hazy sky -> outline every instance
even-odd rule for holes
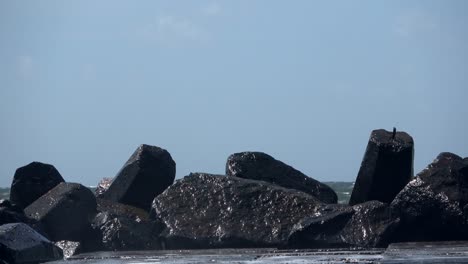
[[[9,186],[16,168],[37,161],[54,164],[67,181],[95,185],[101,178],[114,176],[140,143],[159,146],[168,150],[177,164],[177,178],[192,172],[223,173],[227,156],[241,151],[263,151],[295,167],[311,177],[325,181],[353,181],[356,176],[372,129],[396,127],[409,133],[415,139],[415,172],[419,172],[442,151],[449,151],[468,157],[468,1],[234,1],[0,1],[0,186]]]

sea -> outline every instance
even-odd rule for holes
[[[468,241],[453,241],[451,242],[428,242],[400,243],[392,244],[387,248],[364,249],[360,248],[337,249],[281,250],[268,248],[260,249],[226,249],[192,250],[113,252],[98,252],[73,256],[67,260],[51,262],[53,264],[132,264],[165,263],[178,264],[186,263],[193,264],[211,263],[222,264],[234,263],[239,264],[258,264],[277,263],[302,264],[308,263],[317,264],[358,263],[367,264],[371,263],[394,264],[406,263],[410,264],[423,263],[431,264],[438,263],[468,263]]]
[[[325,182],[323,183],[331,187],[337,193],[338,199],[338,203],[341,203],[346,204],[349,200],[354,184],[353,182]],[[4,187],[0,187],[0,199],[9,199],[10,192],[10,188]],[[95,187],[93,186],[88,187],[94,192]]]

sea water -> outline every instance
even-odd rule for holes
[[[382,258],[383,249],[358,250],[350,249],[316,250],[288,250],[266,249],[220,249],[216,250],[184,250],[162,251],[144,251],[122,252],[100,252],[89,254],[82,254],[71,258],[66,261],[57,261],[52,263],[57,264],[82,264],[103,263],[108,264],[127,263],[198,263],[248,263],[252,264],[275,263],[289,263],[293,264],[300,263],[374,263]]]
[[[412,242],[391,244],[388,248],[362,249],[357,248],[343,249],[331,249],[281,250],[269,248],[259,249],[226,249],[192,250],[148,251],[104,252],[96,252],[74,256],[65,261],[50,262],[54,264],[90,264],[94,263],[107,264],[124,264],[167,263],[179,264],[186,263],[198,264],[213,263],[240,263],[251,264],[284,263],[294,264],[305,263],[376,263],[389,264],[412,263],[468,263],[468,241],[446,241],[444,242]]]

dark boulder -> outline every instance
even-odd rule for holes
[[[319,248],[354,247],[384,247],[388,245],[395,229],[399,223],[399,219],[393,217],[388,205],[377,201],[372,201],[353,206],[328,206],[323,208],[313,216],[309,216],[303,219],[295,226],[290,235],[288,240],[287,247],[294,248]]]
[[[391,204],[392,209],[401,217],[401,224],[394,238],[395,242],[414,241],[457,240],[463,240],[468,239],[468,235],[466,221],[464,215],[464,209],[468,203],[468,160],[464,160],[455,154],[449,153],[441,153],[438,157],[412,180],[405,187],[396,197]]]
[[[134,207],[105,200],[98,199],[98,213],[93,221],[93,228],[100,233],[102,242],[103,250],[111,251],[124,250],[150,250],[161,249],[158,236],[164,227],[162,223],[155,220],[149,219],[147,212],[139,208]]]
[[[19,206],[13,205],[9,202],[9,200],[2,199],[1,201],[0,199],[0,225],[1,225],[9,223],[17,223],[21,222],[24,223],[29,222],[29,220],[25,215],[23,211]]]
[[[91,190],[80,184],[74,183],[61,183],[46,194],[42,196],[24,210],[27,216],[40,222],[44,227],[46,232],[51,240],[56,241],[65,240],[76,241],[80,241],[90,234],[91,228],[90,222],[96,213],[96,199]]]
[[[10,203],[9,200],[0,200],[0,225],[11,223],[24,223],[28,225],[47,238],[47,235],[42,225],[37,221],[26,216],[22,208],[19,207]]]
[[[0,226],[0,259],[8,263],[38,263],[62,259],[63,255],[61,249],[56,246],[46,238],[24,223],[13,223]]]
[[[362,203],[367,201],[376,200],[386,203],[390,203],[394,198],[412,178],[413,174],[413,163],[414,145],[412,137],[404,132],[391,132],[381,129],[372,131],[360,168],[349,203],[351,205]]]
[[[303,192],[292,189],[288,189],[265,182],[225,176],[197,173],[193,173],[177,181],[164,192],[155,198],[150,215],[154,219],[160,219],[167,227],[161,235],[168,249],[187,248],[253,247],[275,247],[285,242],[294,224],[306,216],[314,214],[322,204],[317,198]]]
[[[106,191],[100,195],[101,198],[141,208],[148,211],[154,198],[165,190],[169,186],[173,183],[176,171],[176,165],[170,154],[165,150],[158,147],[146,145],[141,145],[138,148],[124,165]]]
[[[13,211],[21,213],[23,212],[23,209],[20,207],[11,203],[8,199],[0,199],[0,207],[8,208],[12,210]]]
[[[371,201],[352,206],[355,212],[350,221],[343,230],[343,236],[350,245],[355,245],[365,247],[384,247],[388,246],[396,228],[399,226],[400,220],[397,216],[394,215],[388,204],[377,201]]]
[[[97,198],[101,198],[104,192],[106,192],[111,184],[113,180],[113,178],[103,178],[98,184],[95,191],[95,195]]]
[[[226,166],[226,174],[229,176],[233,176],[248,179],[264,181],[281,186],[285,188],[295,189],[310,194],[314,196],[323,202],[328,203],[337,203],[337,195],[330,187],[320,182],[305,175],[301,172],[286,164],[280,161],[275,159],[267,154],[260,152],[243,152],[229,155]]]
[[[37,162],[33,162],[25,166],[18,168],[15,173],[11,186],[10,195],[10,201],[14,204],[24,209],[25,208],[37,199],[60,183],[65,181],[53,165]]]
[[[342,247],[347,246],[346,242],[339,236],[341,231],[348,222],[354,213],[354,210],[349,206],[343,206],[330,206],[322,208],[316,213],[300,220],[293,228],[288,238],[286,247],[295,248],[319,248]]]

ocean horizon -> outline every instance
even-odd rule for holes
[[[348,202],[350,197],[354,186],[354,182],[329,181],[327,182],[322,182],[325,184],[329,186],[337,193],[338,199],[338,203],[343,204],[349,203]],[[9,199],[10,192],[10,188],[8,187],[0,187],[0,199]],[[94,192],[96,186],[88,186],[88,189],[89,188]]]

